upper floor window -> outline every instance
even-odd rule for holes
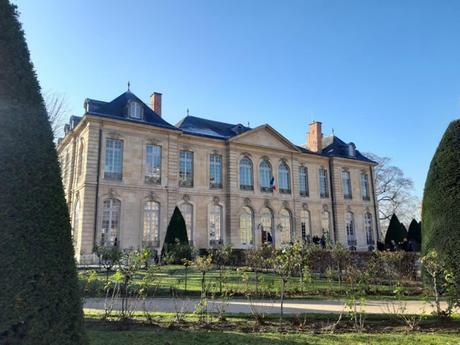
[[[218,154],[212,154],[210,157],[210,188],[222,188],[222,156]]]
[[[308,171],[307,167],[305,167],[301,166],[300,168],[299,166],[299,192],[301,196],[309,196],[309,192],[308,175]]]
[[[259,166],[260,190],[263,192],[267,192],[272,191],[272,186],[271,182],[272,176],[272,169],[270,164],[267,159],[262,160],[262,161]]]
[[[143,118],[142,117],[142,108],[141,104],[135,101],[131,101],[128,105],[128,116],[132,118],[139,119]]]
[[[373,229],[372,224],[372,217],[371,213],[367,212],[364,215],[364,223],[366,235],[367,245],[372,246],[375,244],[374,239]]]
[[[352,199],[352,190],[351,183],[350,172],[347,170],[343,170],[341,176],[342,174],[342,180],[343,194],[345,199]]]
[[[347,212],[345,215],[346,230],[347,236],[347,240],[348,246],[355,247],[357,244],[355,233],[355,229],[354,220],[353,214],[351,212]]]
[[[253,245],[253,214],[252,210],[248,207],[243,207],[242,211],[240,215],[240,236],[241,244],[244,245]]]
[[[106,141],[105,166],[104,173],[104,178],[108,179],[112,179],[121,180],[122,178],[123,149],[123,141],[117,139],[107,138]]]
[[[240,188],[240,189],[245,190],[253,190],[253,169],[251,160],[247,157],[245,157],[240,160],[239,166]]]
[[[148,201],[144,203],[144,218],[143,241],[143,245],[150,247],[158,247],[160,243],[159,233],[160,211],[160,206],[158,202],[152,201]]]
[[[119,240],[118,240],[120,228],[120,218],[121,202],[117,199],[111,198],[104,200],[103,205],[102,229],[101,236],[101,244],[104,246],[119,246]]]
[[[290,180],[290,174],[288,165],[283,161],[281,161],[279,165],[278,173],[279,175],[279,192],[282,193],[291,193]]]
[[[368,174],[364,173],[362,173],[360,177],[361,191],[362,199],[367,201],[370,200],[369,185],[369,183]]]
[[[161,184],[161,146],[150,144],[146,144],[145,168],[145,182],[150,183],[157,184]]]
[[[185,187],[193,187],[193,152],[189,151],[180,151],[180,157],[179,178],[179,182],[180,186]]]
[[[208,211],[209,212],[208,223],[209,243],[211,246],[221,244],[223,243],[222,232],[222,206],[214,204],[209,206]]]
[[[329,196],[329,192],[327,176],[327,170],[323,168],[320,168],[319,171],[319,175],[320,193],[320,197],[323,198],[328,198]]]

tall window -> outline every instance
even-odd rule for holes
[[[183,217],[185,221],[188,239],[189,243],[193,244],[194,239],[193,237],[194,233],[193,224],[193,205],[189,203],[185,202],[180,205],[179,208]]]
[[[160,184],[161,182],[161,162],[162,150],[160,145],[146,144],[145,169],[145,183]]]
[[[328,237],[330,237],[330,215],[328,211],[327,210],[323,210],[321,214],[321,224],[322,232],[323,234],[327,234]]]
[[[181,187],[193,187],[193,152],[189,151],[180,151],[180,160],[179,179],[179,183]]]
[[[323,168],[320,168],[319,171],[319,175],[320,193],[320,197],[323,198],[328,198],[329,196],[329,192],[327,176],[327,170]]]
[[[112,198],[104,200],[103,205],[102,231],[101,234],[101,244],[104,246],[119,246],[119,237],[118,239],[120,228],[120,218],[121,202],[117,199]]]
[[[371,213],[367,212],[364,215],[364,221],[366,236],[367,241],[367,245],[369,245],[370,246],[375,244],[374,239],[373,229],[372,222],[372,217]]]
[[[342,174],[342,185],[344,197],[346,199],[352,199],[352,190],[351,183],[350,172],[346,170],[343,170],[341,176]]]
[[[260,190],[263,192],[267,192],[272,191],[272,187],[270,183],[272,176],[272,169],[270,163],[265,159],[260,163],[259,167],[260,183]]]
[[[128,108],[128,116],[132,118],[139,119],[142,117],[142,107],[140,103],[133,101],[129,103]]]
[[[290,182],[290,177],[289,168],[285,162],[281,161],[279,165],[278,173],[279,175],[279,192],[282,193],[291,193]]]
[[[305,167],[301,166],[300,168],[299,166],[299,191],[301,196],[303,196],[308,197],[309,195],[308,173],[308,171],[307,167]]]
[[[143,245],[150,247],[158,247],[160,243],[159,233],[160,211],[160,206],[158,202],[152,201],[148,201],[144,203],[144,218],[143,241]]]
[[[253,215],[252,210],[248,207],[243,207],[243,208],[240,215],[240,236],[241,244],[246,246],[251,245],[253,245]]]
[[[78,235],[79,230],[81,213],[80,210],[80,200],[78,196],[75,202],[75,204],[73,218],[72,237],[72,238],[75,244]]]
[[[210,157],[210,188],[222,188],[222,156],[217,154],[212,154]]]
[[[77,170],[76,177],[77,181],[80,181],[83,169],[83,158],[84,146],[84,142],[82,138],[80,141],[78,157],[77,166]]]
[[[67,187],[68,179],[69,175],[70,163],[70,157],[69,152],[67,152],[65,157],[65,161],[63,171],[63,183],[65,190]]]
[[[347,236],[347,241],[349,246],[356,246],[357,244],[356,238],[355,236],[354,219],[353,215],[351,212],[347,212],[345,215],[346,230]]]
[[[107,138],[106,141],[105,167],[104,174],[104,178],[109,179],[121,180],[122,178],[123,149],[123,141],[117,139]]]
[[[213,204],[208,207],[209,214],[208,221],[208,225],[209,243],[211,246],[221,244],[223,243],[222,230],[222,206]]]
[[[280,212],[279,217],[279,228],[281,235],[281,244],[289,244],[292,240],[292,223],[291,216],[290,212],[286,209],[282,209]]]
[[[247,157],[244,157],[244,158],[240,160],[239,168],[240,184],[240,189],[245,190],[253,190],[253,171],[252,164],[251,160]]]
[[[273,214],[271,210],[269,208],[265,207],[266,208],[263,208],[260,214],[260,220],[262,235],[262,243],[274,243],[273,232]]]
[[[362,173],[360,177],[361,191],[362,199],[367,201],[370,200],[369,185],[369,181],[368,176],[366,173]]]
[[[300,214],[301,230],[302,240],[305,241],[311,236],[310,219],[310,212],[307,210],[302,210]]]

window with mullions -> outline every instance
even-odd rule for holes
[[[247,157],[244,157],[244,158],[240,160],[239,167],[240,185],[240,189],[243,190],[253,190],[253,171],[252,164],[251,160]]]
[[[362,199],[366,201],[369,201],[370,199],[369,187],[369,183],[368,174],[364,173],[362,173],[360,177],[361,187],[361,191]]]
[[[210,157],[210,188],[222,188],[222,156],[218,154],[212,154]]]
[[[263,192],[270,192],[272,191],[272,187],[270,183],[272,176],[272,169],[270,163],[265,159],[260,163],[259,168],[260,189]]]
[[[107,138],[106,141],[105,166],[104,173],[104,178],[106,179],[121,180],[122,178],[123,148],[123,141],[117,139]]]
[[[144,218],[143,241],[143,245],[147,247],[158,247],[160,243],[159,233],[160,211],[160,206],[158,202],[152,201],[148,201],[144,203]]]
[[[352,199],[352,188],[351,183],[350,172],[347,170],[343,170],[341,176],[342,174],[342,182],[343,194],[345,199]]]
[[[327,176],[327,170],[323,168],[320,168],[319,171],[319,175],[320,193],[320,197],[323,198],[328,198],[329,196],[329,192]]]
[[[308,197],[309,195],[308,173],[308,171],[307,167],[305,167],[301,166],[300,168],[299,166],[299,192],[301,196]]]
[[[179,179],[179,183],[181,187],[193,187],[193,152],[189,151],[180,151],[180,160]]]
[[[145,182],[153,184],[161,184],[161,146],[150,144],[146,144],[145,168]]]
[[[101,244],[106,247],[117,246],[119,245],[119,241],[118,237],[120,229],[120,218],[121,204],[120,200],[111,198],[104,200],[103,205],[102,229],[101,234]]]
[[[288,165],[283,161],[281,161],[279,165],[278,173],[279,183],[279,192],[282,193],[287,194],[291,193],[290,180],[290,174]]]

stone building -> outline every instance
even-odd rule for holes
[[[83,117],[72,116],[65,128],[65,136],[59,140],[58,151],[61,163],[63,183],[71,216],[76,257],[79,262],[92,262],[95,258],[93,253],[96,245],[116,245],[123,249],[147,246],[160,249],[171,216],[175,207],[179,207],[186,221],[189,240],[196,248],[209,248],[221,243],[230,244],[235,248],[249,248],[270,241],[276,248],[297,240],[328,240],[341,243],[352,250],[373,250],[379,233],[378,213],[374,189],[374,163],[362,155],[352,143],[345,143],[336,136],[323,136],[320,122],[310,123],[305,145],[295,145],[267,124],[252,128],[239,124],[229,124],[188,115],[174,127],[162,118],[161,94],[153,93],[149,107],[129,90],[110,102],[85,99]]]

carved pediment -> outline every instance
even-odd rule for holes
[[[233,138],[232,140],[233,142],[255,146],[260,146],[270,148],[286,150],[297,151],[299,150],[290,142],[280,134],[269,126],[268,125],[264,125],[251,130]]]

